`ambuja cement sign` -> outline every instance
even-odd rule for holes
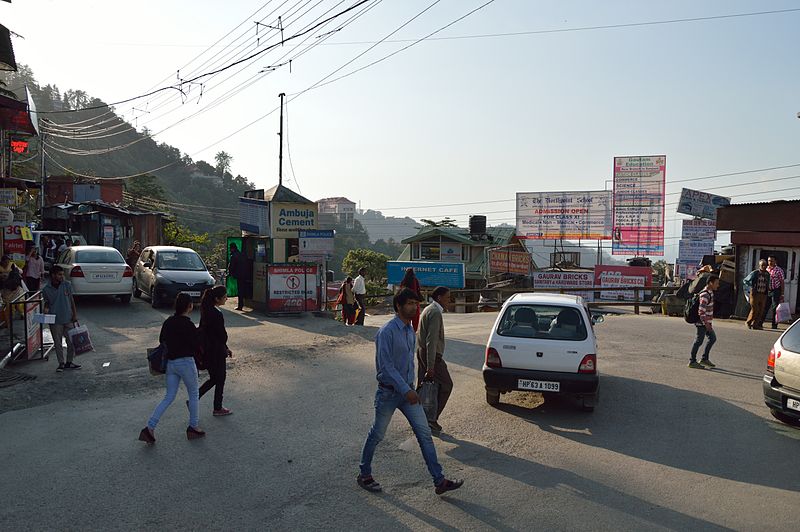
[[[271,203],[271,214],[270,218],[271,234],[272,238],[292,239],[299,238],[299,231],[318,229],[318,208],[316,204],[278,203]]]

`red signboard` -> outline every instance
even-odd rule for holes
[[[23,154],[28,153],[28,149],[29,143],[23,140],[11,140],[11,148],[13,152],[19,154]]]
[[[527,275],[530,273],[531,265],[531,257],[530,253],[523,251],[495,250],[489,250],[489,270],[491,274],[508,273]]]
[[[596,265],[594,275],[594,283],[596,287],[620,287],[620,290],[605,290],[599,292],[600,299],[609,300],[617,300],[634,301],[634,290],[624,290],[624,288],[652,286],[652,269],[648,267],[630,266]],[[644,292],[639,290],[639,297],[641,301],[644,297]]]
[[[318,283],[318,266],[298,264],[298,265],[286,264],[282,265],[270,265],[268,273],[269,293],[268,310],[275,312],[319,311]]]

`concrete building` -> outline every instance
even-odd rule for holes
[[[346,229],[353,229],[355,216],[356,204],[345,197],[334,197],[321,199],[317,201],[320,224],[321,228],[331,228],[334,224],[344,225]]]

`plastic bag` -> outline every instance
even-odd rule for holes
[[[420,401],[426,414],[428,421],[436,421],[438,406],[438,398],[439,384],[433,381],[423,381],[420,387],[419,394]]]
[[[68,330],[67,335],[76,355],[84,353],[93,350],[93,346],[89,335],[88,328],[84,325],[76,324],[76,327]]]
[[[776,322],[786,322],[791,321],[792,317],[791,310],[788,302],[782,302],[777,306],[776,311]]]

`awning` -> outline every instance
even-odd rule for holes
[[[8,97],[0,95],[0,129],[14,133],[33,136],[37,136],[37,129],[32,120],[28,104],[24,102]]]
[[[0,70],[13,71],[17,71],[17,67],[14,55],[12,43],[11,41],[10,30],[4,26],[0,25]]]

